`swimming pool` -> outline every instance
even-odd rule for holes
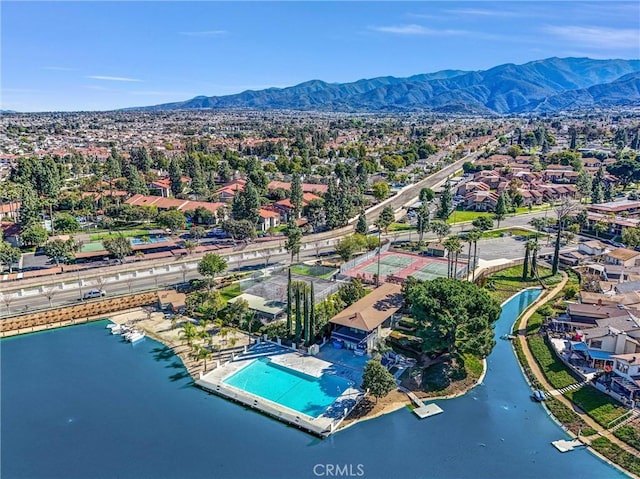
[[[332,375],[324,374],[317,378],[273,363],[267,358],[260,358],[223,381],[229,385],[246,391],[312,417],[317,417],[327,410],[345,390],[351,386],[350,382],[342,378]]]
[[[134,237],[130,238],[130,241],[132,245],[140,245],[156,243],[168,241],[168,238],[164,236],[153,236],[148,238],[148,241],[144,241],[139,237]]]

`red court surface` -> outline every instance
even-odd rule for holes
[[[390,251],[381,253],[379,267],[380,277],[380,281],[385,281],[390,277],[401,279],[405,279],[410,276],[420,280],[428,280],[447,276],[447,260],[443,258],[430,257],[395,251]],[[374,276],[378,271],[378,255],[351,269],[344,272],[343,274],[369,282],[374,282]],[[466,263],[458,262],[456,266],[457,277],[464,275],[467,267]]]

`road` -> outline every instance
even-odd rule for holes
[[[170,287],[201,276],[197,271],[198,258],[188,258],[184,261],[150,267],[141,263],[131,266],[135,269],[115,274],[104,274],[88,281],[77,276],[62,280],[50,281],[41,285],[5,291],[0,297],[0,316],[7,316],[52,307],[58,307],[77,303],[82,294],[90,289],[105,289],[109,296],[115,296]],[[228,257],[229,271],[254,270],[260,276],[266,266],[270,270],[288,265],[291,256],[282,248],[272,246],[269,252],[257,251],[236,254]],[[478,241],[479,259],[486,261],[501,259],[513,260],[524,257],[524,242],[509,236]],[[322,245],[312,244],[303,245],[300,255],[300,261],[314,260],[321,254],[332,253],[339,238],[324,240]],[[545,213],[534,213],[506,218],[501,225],[507,227],[519,227],[526,226],[531,218]],[[411,231],[387,234],[387,239],[395,242],[417,240],[417,233]],[[456,233],[470,229],[470,224],[458,224],[453,229]],[[552,253],[553,247],[552,243],[541,248],[540,255]],[[576,250],[575,245],[563,248],[563,251]],[[425,239],[434,239],[434,235],[425,235]]]

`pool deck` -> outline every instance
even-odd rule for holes
[[[300,412],[223,382],[229,377],[262,357],[268,357],[273,363],[317,378],[325,374],[337,375],[347,379],[352,376],[352,372],[342,366],[284,347],[268,341],[263,341],[250,347],[246,353],[238,355],[235,359],[217,367],[197,380],[196,384],[204,390],[251,407],[260,411],[281,421],[295,426],[321,437],[326,437],[333,433],[344,419],[363,397],[363,392],[353,386],[346,389],[323,414],[317,417],[311,417]]]

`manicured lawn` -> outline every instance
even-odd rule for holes
[[[544,236],[536,232],[519,228],[507,228],[505,229],[499,229],[487,231],[482,234],[482,238],[485,239],[499,238],[505,236],[521,236],[527,238],[527,239],[534,238],[538,235],[540,237]],[[524,254],[524,243],[523,245],[523,256]]]
[[[524,282],[522,279],[522,265],[517,265],[509,268],[489,276],[486,284],[486,288],[491,296],[502,302],[521,290],[528,287],[539,286],[540,284],[536,278],[530,278]],[[538,271],[541,281],[548,287],[558,283],[562,278],[561,274],[551,275],[551,269],[539,266]]]
[[[607,427],[610,422],[623,415],[627,411],[612,398],[604,393],[589,386],[576,390],[568,391],[563,394],[584,411],[597,422],[604,427]]]
[[[220,290],[221,295],[225,302],[242,294],[242,291],[239,283],[234,283]]]
[[[406,231],[411,230],[416,228],[412,225],[407,223],[393,223],[389,226],[388,230],[391,231]]]
[[[472,221],[477,218],[485,216],[492,217],[493,213],[482,212],[459,210],[455,210],[449,217],[447,220],[447,223],[452,224],[463,222],[467,222]]]
[[[90,238],[91,241],[98,241],[107,238],[115,236],[122,235],[126,237],[142,236],[150,234],[148,230],[124,230],[122,231],[104,232],[91,235]]]
[[[564,387],[578,382],[576,378],[572,375],[570,371],[554,353],[542,337],[535,335],[527,338],[528,343],[533,355],[548,381],[556,389]]]
[[[471,376],[479,378],[483,371],[483,365],[481,360],[474,356],[470,354],[464,354],[462,357],[467,371]]]
[[[539,330],[543,323],[544,317],[537,312],[536,312],[528,319],[526,330],[528,335],[532,334],[536,334]]]
[[[315,277],[323,279],[328,279],[336,273],[336,269],[323,266],[313,265],[308,265],[300,264],[291,267],[291,273],[307,276]]]

